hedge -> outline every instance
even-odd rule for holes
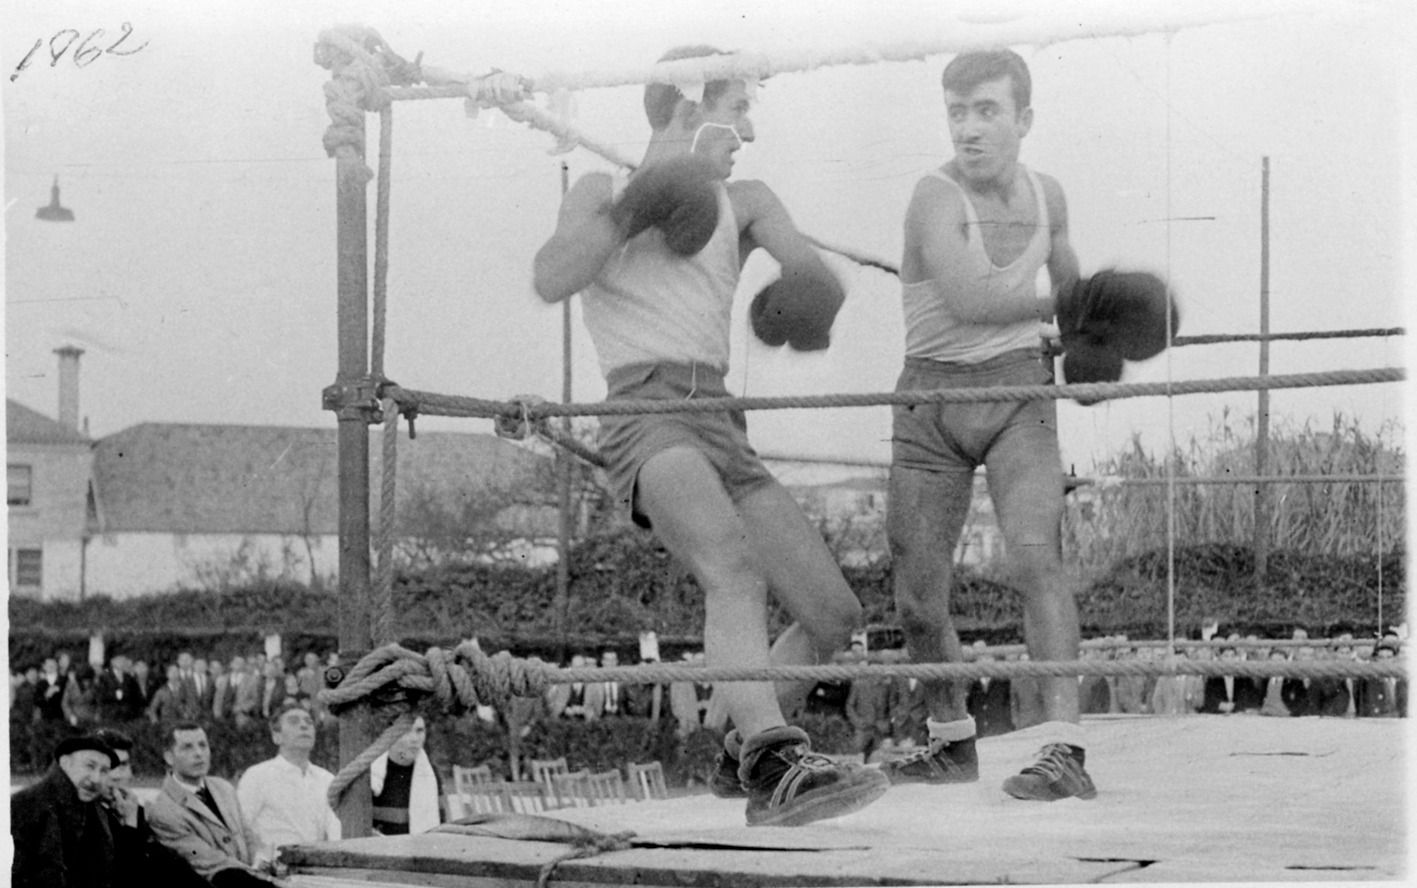
[[[664,660],[701,644],[703,609],[698,585],[644,531],[620,530],[577,543],[570,555],[570,638],[555,636],[555,569],[458,564],[399,574],[394,584],[397,637],[413,649],[452,645],[475,634],[486,648],[555,660],[565,645],[581,652],[616,647],[623,660],[635,658],[639,631],[656,630]],[[84,650],[90,630],[103,630],[110,650],[155,663],[169,663],[183,647],[225,660],[258,647],[266,633],[282,632],[287,658],[297,660],[307,649],[324,653],[337,648],[338,594],[270,580],[226,591],[188,590],[121,601],[98,597],[81,602],[49,602],[13,597],[9,600],[11,662],[23,666],[37,663],[57,648]],[[1175,551],[1178,630],[1190,635],[1210,616],[1226,625],[1286,634],[1297,625],[1319,634],[1341,624],[1365,633],[1374,630],[1380,577],[1385,614],[1400,615],[1405,609],[1405,553],[1391,550],[1382,558],[1337,558],[1278,550],[1270,555],[1264,586],[1254,587],[1252,553],[1243,546],[1214,544],[1179,548]],[[1124,632],[1133,636],[1158,637],[1166,632],[1166,551],[1158,550],[1125,560],[1077,594],[1084,635]],[[995,644],[1021,639],[1022,596],[1007,583],[960,570],[952,583],[951,604],[960,632]],[[888,557],[868,565],[843,567],[844,577],[862,602],[867,624],[895,625]],[[787,616],[775,608],[771,615],[774,632],[786,626]]]

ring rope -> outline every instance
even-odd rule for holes
[[[795,396],[722,397],[672,401],[632,399],[593,403],[569,403],[541,402],[524,407],[532,421],[557,416],[588,416],[719,412],[733,410],[794,409],[829,407],[857,407],[935,403],[972,403],[1081,398],[1088,400],[1107,400],[1164,395],[1303,388],[1405,381],[1405,368],[1389,367],[1315,373],[1220,378],[1146,383],[1096,383],[962,388],[945,390],[914,390],[897,392]],[[522,417],[523,404],[433,393],[389,385],[384,392],[402,405],[426,414],[473,418]]]
[[[1293,332],[1289,333],[1219,334],[1201,334],[1189,336],[1175,336],[1171,343],[1173,347],[1179,346],[1202,345],[1239,342],[1296,341],[1341,338],[1362,338],[1400,336],[1405,335],[1405,327],[1392,327],[1390,328],[1370,328],[1339,330]]]
[[[1077,40],[1173,32],[1185,28],[1248,21],[1319,8],[1323,5],[1284,3],[1251,3],[1241,6],[1204,3],[1157,5],[1157,9],[1134,12],[1130,22],[1118,22],[1116,15],[1101,23],[1070,22],[1064,30],[1055,22],[1022,21],[982,22],[957,21],[949,24],[949,34],[934,39],[917,39],[823,50],[805,49],[769,57],[765,54],[742,52],[629,67],[574,73],[549,71],[527,78],[538,93],[660,83],[694,84],[720,79],[762,79],[779,74],[807,72],[824,67],[919,61],[937,55],[957,53],[968,49],[1026,45],[1042,47]],[[447,74],[428,67],[429,75],[457,81],[472,79],[465,75]],[[404,88],[388,90],[393,98],[404,98]]]

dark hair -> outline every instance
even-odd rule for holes
[[[204,726],[196,721],[188,720],[176,722],[167,727],[163,735],[164,741],[163,750],[171,750],[176,744],[176,733],[180,731],[205,730]]]
[[[946,65],[941,78],[943,89],[962,94],[969,92],[983,83],[1006,77],[1010,77],[1016,114],[1029,107],[1031,103],[1031,78],[1027,64],[1016,52],[1007,49],[966,52],[957,56]]]
[[[94,735],[116,752],[123,751],[131,753],[135,742],[126,734],[116,729],[104,727],[94,731]]]
[[[670,124],[679,101],[686,98],[677,85],[662,83],[648,83],[644,91],[644,107],[652,130],[662,130]],[[692,45],[673,48],[660,57],[659,62],[723,55],[728,53],[708,45]],[[703,101],[706,105],[714,101],[727,90],[731,80],[713,80],[705,83]]]
[[[295,710],[299,710],[313,716],[309,707],[305,702],[292,697],[287,697],[273,710],[268,720],[268,725],[272,732],[279,728],[283,717],[286,713]]]

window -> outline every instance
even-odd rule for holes
[[[30,506],[32,497],[32,470],[30,465],[11,464],[7,466],[7,506]]]
[[[42,549],[12,549],[10,569],[15,587],[40,587],[42,583]]]

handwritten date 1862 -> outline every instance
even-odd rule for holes
[[[84,68],[104,55],[128,56],[139,52],[149,44],[146,40],[139,46],[124,48],[124,44],[134,34],[131,23],[123,22],[119,36],[104,46],[106,33],[103,28],[95,29],[86,36],[76,29],[62,29],[48,39],[38,38],[16,67],[9,79],[12,83],[36,58],[47,45],[51,68],[56,67],[66,53],[77,67]]]

